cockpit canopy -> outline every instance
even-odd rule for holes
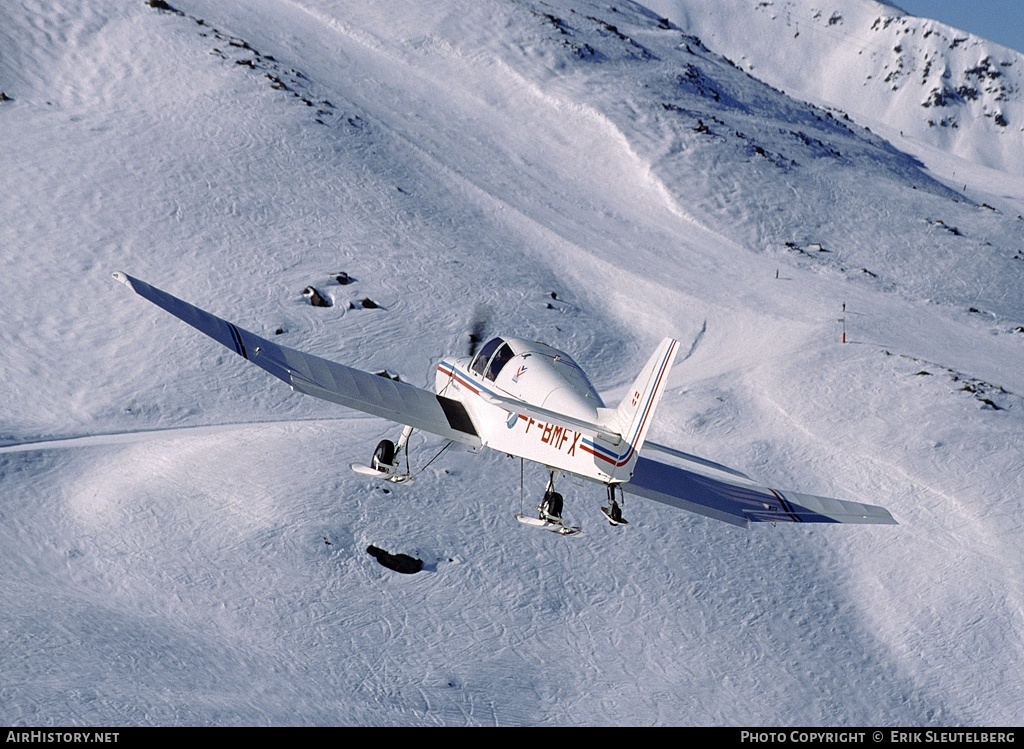
[[[604,403],[584,373],[572,358],[563,352],[541,343],[515,338],[496,337],[486,342],[470,362],[470,370],[478,376],[495,384],[496,388],[510,395],[547,408],[588,420],[596,419],[596,408],[604,407]],[[514,360],[513,366],[507,366]]]
[[[514,357],[516,353],[503,338],[497,337],[486,342],[471,363],[470,369],[490,381],[494,381],[506,363]]]

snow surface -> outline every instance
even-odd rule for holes
[[[9,724],[732,725],[1019,725],[1024,681],[1024,422],[1021,171],[1001,169],[1002,191],[978,196],[993,165],[972,156],[933,160],[759,82],[659,12],[630,3],[546,2],[349,3],[336,0],[176,0],[177,13],[109,0],[65,6],[32,2],[0,5],[0,146],[7,189],[1,191],[0,453],[0,722]],[[113,282],[118,268],[287,344],[424,386],[441,355],[464,349],[475,310],[488,308],[492,330],[545,341],[570,352],[614,403],[664,334],[685,342],[649,438],[733,466],[775,486],[887,506],[901,525],[738,528],[633,498],[625,529],[601,521],[599,487],[565,480],[567,510],[586,530],[572,540],[521,528],[518,461],[451,449],[409,485],[383,487],[348,470],[396,427],[298,394]],[[364,553],[368,544],[425,560],[423,573],[399,576]],[[422,466],[443,444],[416,434],[413,453]],[[543,490],[543,468],[526,467],[528,502]],[[300,293],[314,284],[335,306],[314,309]],[[853,32],[833,36],[836,49],[857,49]],[[737,5],[728,21],[741,29],[753,17]],[[367,297],[380,309],[348,308]]]

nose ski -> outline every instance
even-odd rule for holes
[[[613,484],[608,484],[608,492],[609,506],[601,506],[601,511],[606,517],[611,525],[615,526],[622,525],[628,525],[628,521],[623,518],[621,505],[616,501],[616,491],[617,485]]]

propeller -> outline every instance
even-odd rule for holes
[[[489,315],[489,311],[484,305],[478,305],[475,310],[469,334],[468,356],[475,356],[480,344],[485,340],[487,326]]]

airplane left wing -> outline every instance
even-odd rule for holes
[[[482,444],[475,427],[462,403],[417,387],[356,369],[273,343],[122,272],[114,272],[113,277],[143,297],[290,385],[295,390],[476,447]]]
[[[630,481],[619,485],[623,491],[746,528],[752,522],[771,522],[897,524],[891,514],[882,507],[792,492],[782,492],[759,484],[740,472],[686,453],[648,442],[642,449]]]

